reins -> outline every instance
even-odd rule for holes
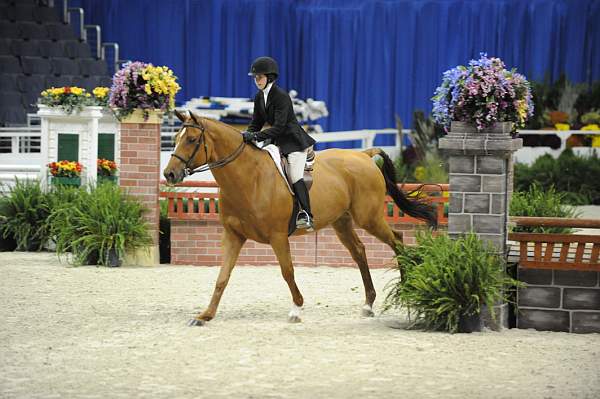
[[[208,150],[205,137],[205,127],[200,121],[199,124],[187,123],[183,123],[182,128],[189,127],[199,129],[201,132],[200,136],[192,154],[188,160],[183,159],[182,157],[173,152],[170,156],[176,158],[185,164],[184,173],[185,176],[189,176],[195,173],[202,172],[222,167],[236,159],[241,153],[245,145],[243,139],[241,143],[233,153],[222,159],[211,163],[206,163],[195,169],[191,169],[190,163],[195,157],[200,147],[201,143],[204,143],[205,155],[205,159],[208,160]]]

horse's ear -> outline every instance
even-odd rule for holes
[[[186,119],[185,115],[180,112],[179,111],[175,109],[174,112],[177,117],[180,121],[185,122],[186,120]]]
[[[201,124],[197,118],[199,118],[191,111],[189,111],[189,113],[192,119],[197,125],[201,125]]]

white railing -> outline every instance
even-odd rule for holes
[[[41,144],[41,132],[40,127],[12,127],[8,128],[0,128],[0,155],[26,153],[39,153]]]
[[[22,180],[31,179],[39,179],[40,165],[20,165],[0,164],[0,193],[6,191],[13,186],[16,179]]]
[[[556,159],[567,147],[567,139],[572,135],[600,135],[600,131],[566,130],[518,130],[519,135],[555,135],[560,139],[561,143],[560,147],[555,149],[548,146],[523,147],[514,153],[514,161],[522,163],[531,164],[542,155],[549,154]],[[595,152],[600,155],[600,152],[598,148],[590,147],[578,147],[576,146],[571,148],[576,155],[589,156]]]

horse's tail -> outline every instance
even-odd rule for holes
[[[383,162],[380,168],[385,181],[387,192],[392,198],[398,207],[410,216],[426,221],[430,227],[437,228],[437,215],[433,207],[421,201],[409,199],[397,186],[396,176],[394,164],[387,154],[381,148],[372,148],[362,151],[370,157],[377,155],[382,156]]]

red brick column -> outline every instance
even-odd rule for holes
[[[129,257],[126,263],[142,265],[152,265],[159,264],[159,219],[160,215],[159,200],[160,152],[160,129],[162,118],[162,114],[153,114],[146,122],[137,113],[123,120],[120,126],[120,174],[119,181],[120,187],[143,204],[148,210],[145,217],[148,223],[153,241],[152,246],[146,250],[141,250]]]

